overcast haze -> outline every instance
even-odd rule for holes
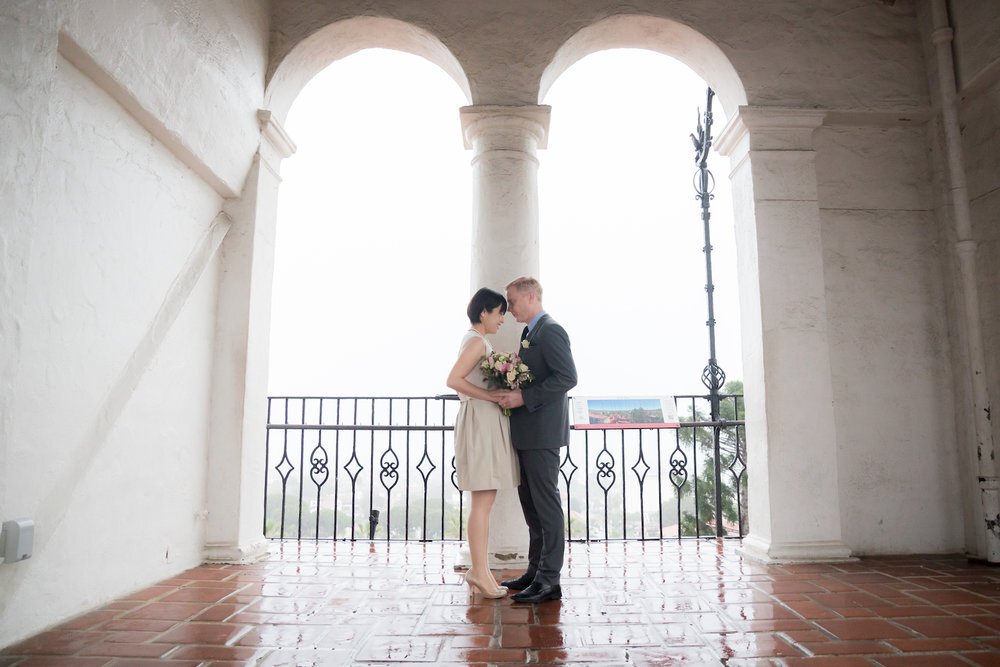
[[[440,68],[416,56],[385,50],[366,50],[332,64],[305,87],[289,114],[286,126],[299,151],[283,162],[276,247],[269,390],[272,395],[431,395],[450,391],[443,384],[468,324],[464,312],[470,293],[471,152],[463,149],[457,109],[468,103],[457,86]],[[580,377],[574,396],[654,395],[702,392],[700,374],[708,359],[704,257],[699,205],[693,191],[694,153],[688,134],[694,130],[697,107],[704,107],[706,83],[672,58],[646,51],[620,50],[595,53],[572,66],[553,86],[543,103],[553,106],[548,149],[539,152],[541,274],[547,310],[569,330]],[[713,152],[709,162],[718,182],[712,209],[718,360],[731,379],[741,378],[734,236],[728,182],[728,161]],[[715,136],[726,123],[717,102]]]

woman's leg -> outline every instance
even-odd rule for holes
[[[496,588],[497,584],[490,570],[488,562],[488,546],[490,514],[496,495],[496,490],[471,491],[471,505],[468,523],[468,540],[471,558],[470,571],[475,579]]]

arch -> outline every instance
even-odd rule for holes
[[[688,66],[711,85],[729,118],[733,117],[738,107],[747,104],[746,92],[734,66],[720,48],[703,34],[686,25],[666,18],[634,15],[617,15],[600,20],[578,31],[559,48],[541,76],[538,97],[540,103],[559,76],[577,61],[594,52],[616,48],[637,48],[651,50],[674,58]]]
[[[267,85],[264,98],[266,106],[282,124],[294,100],[305,85],[319,72],[333,62],[366,48],[385,48],[404,52],[423,57],[440,67],[458,84],[467,100],[471,103],[472,95],[468,79],[459,61],[439,39],[428,31],[403,21],[381,17],[356,17],[329,24],[298,43],[280,62]]]

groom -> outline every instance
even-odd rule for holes
[[[542,309],[542,286],[533,278],[521,276],[506,286],[508,311],[517,321],[525,324],[519,354],[532,373],[534,379],[519,390],[504,392],[499,402],[501,407],[513,409],[509,419],[512,443],[517,452],[520,464],[519,496],[529,535],[528,568],[522,577],[504,581],[502,585],[520,592],[511,596],[514,602],[537,603],[561,598],[560,575],[565,551],[564,518],[558,487],[561,447],[569,445],[569,416],[567,392],[577,384],[577,375],[568,337],[564,329]]]

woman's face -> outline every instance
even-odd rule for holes
[[[496,333],[504,321],[504,316],[499,305],[491,311],[484,310],[481,316],[481,321],[484,326],[487,333]]]

